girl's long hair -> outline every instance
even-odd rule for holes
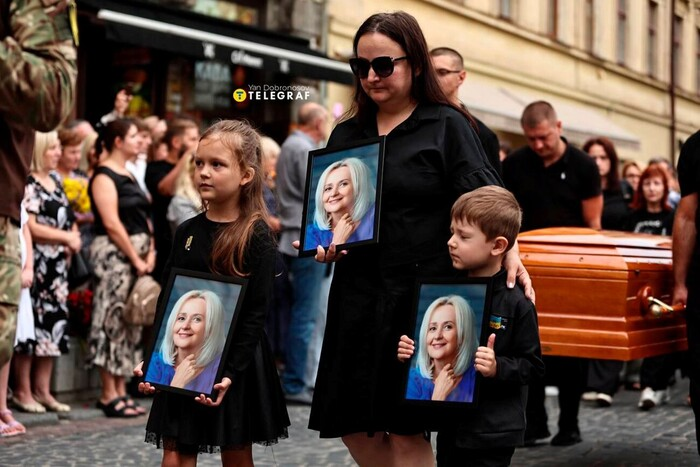
[[[469,112],[464,108],[454,105],[442,91],[436,74],[425,38],[417,21],[411,14],[401,11],[389,13],[380,13],[370,16],[359,28],[354,38],[353,45],[353,50],[356,57],[359,40],[363,35],[371,33],[379,33],[386,36],[401,46],[408,58],[412,73],[411,97],[419,104],[441,104],[450,106],[466,117],[474,130],[478,133],[476,122]],[[360,79],[355,77],[355,88],[352,105],[346,113],[341,117],[341,121],[348,120],[356,117],[361,125],[365,126],[372,122],[376,115],[379,106],[363,91]]]
[[[218,274],[244,276],[248,274],[245,270],[245,256],[246,248],[253,234],[255,225],[259,221],[266,222],[268,215],[263,198],[263,186],[262,153],[259,133],[250,124],[243,120],[222,120],[209,127],[201,137],[200,141],[208,139],[218,139],[227,150],[233,162],[238,164],[239,170],[243,173],[250,169],[254,170],[253,177],[249,183],[240,186],[239,205],[239,218],[222,228],[217,234],[212,251],[211,265],[212,271]]]

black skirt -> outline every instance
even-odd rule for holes
[[[228,450],[243,449],[253,443],[271,445],[288,436],[289,419],[282,390],[265,334],[255,352],[253,360],[246,370],[233,380],[220,407],[208,407],[196,402],[193,397],[162,391],[155,394],[147,425],[146,442],[165,449],[191,453],[205,452],[212,453]]]

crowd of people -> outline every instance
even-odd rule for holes
[[[130,89],[118,89],[112,110],[93,125],[80,119],[54,129],[67,112],[22,127],[33,143],[3,148],[4,158],[33,146],[31,166],[6,202],[15,208],[1,214],[4,251],[15,248],[12,300],[3,298],[1,337],[14,336],[14,342],[0,348],[0,438],[25,433],[26,428],[14,418],[6,400],[12,351],[12,406],[26,412],[70,412],[49,390],[55,359],[68,352],[71,335],[86,340],[87,365],[99,370],[101,389],[96,405],[107,417],[139,417],[147,412],[126,388],[131,376],[143,377],[142,360],[149,329],[124,320],[124,309],[137,278],[150,275],[164,285],[175,268],[249,279],[230,348],[224,353],[221,303],[210,291],[192,290],[179,299],[165,322],[171,332],[155,353],[145,379],[203,392],[195,398],[165,391],[141,381],[137,391],[155,395],[146,428],[146,441],[163,449],[163,465],[194,465],[199,452],[220,452],[225,465],[253,465],[252,443],[268,445],[286,437],[290,422],[284,401],[312,405],[309,426],[323,437],[341,437],[358,465],[435,465],[429,431],[436,430],[438,465],[509,465],[515,447],[549,437],[544,385],[558,386],[560,415],[552,446],[581,443],[578,415],[581,398],[609,407],[620,382],[622,363],[541,355],[532,283],[519,257],[518,231],[556,226],[574,226],[674,236],[675,301],[696,310],[698,266],[696,238],[698,170],[696,134],[680,157],[687,172],[679,183],[671,163],[656,157],[644,168],[632,160],[622,165],[611,140],[593,137],[579,149],[563,137],[563,126],[552,104],[540,100],[527,105],[520,120],[527,145],[512,152],[456,96],[466,76],[461,55],[448,47],[429,50],[416,19],[403,12],[372,14],[354,36],[351,68],[356,78],[351,107],[329,134],[328,110],[315,102],[299,106],[296,129],[280,146],[241,120],[222,120],[200,133],[200,124],[188,116],[127,118]],[[311,250],[316,246],[316,257],[298,257],[309,151],[328,141],[328,147],[385,135],[382,204],[374,206],[363,162],[349,157],[326,168],[317,191]],[[445,278],[458,273],[493,281],[491,334],[481,346],[473,328],[474,312],[466,299],[453,295],[440,296],[427,307],[418,335],[412,335],[409,313],[417,278]],[[687,400],[698,411],[696,323],[689,317],[690,352],[643,359],[638,380],[640,410],[664,404],[677,369],[690,360],[691,392]],[[463,420],[437,421],[430,413],[406,410],[398,395],[405,391],[409,399],[472,402],[476,375],[484,378],[479,407]],[[377,215],[381,220],[379,242],[347,250],[337,247],[366,234],[360,229]],[[212,336],[209,352],[191,351],[196,335]],[[416,353],[420,364],[408,370],[405,362]],[[220,361],[224,378],[213,379]],[[3,120],[15,119],[2,106]]]

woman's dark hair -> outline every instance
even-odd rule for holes
[[[425,38],[419,25],[415,18],[406,12],[400,11],[391,13],[380,13],[370,16],[359,28],[354,38],[353,45],[353,50],[356,57],[359,39],[366,34],[375,33],[383,34],[401,46],[408,58],[412,73],[411,97],[419,104],[433,103],[449,105],[465,116],[476,131],[476,122],[466,109],[451,103],[441,88],[436,74]],[[356,116],[362,126],[370,123],[375,117],[378,107],[364,91],[359,78],[355,77],[355,90],[352,104],[349,110],[343,115],[342,120],[347,120]]]
[[[644,181],[650,178],[657,177],[662,179],[664,188],[664,194],[661,203],[663,211],[671,211],[672,209],[668,201],[669,193],[670,192],[668,178],[666,171],[657,165],[652,165],[649,166],[642,172],[637,189],[630,207],[634,210],[644,210],[648,209],[646,197],[644,197],[643,188]]]
[[[588,153],[590,148],[594,145],[599,145],[603,148],[606,155],[610,161],[610,169],[606,177],[607,181],[607,190],[615,191],[620,189],[619,160],[613,142],[607,138],[603,137],[598,137],[587,140],[583,147],[583,151]]]
[[[120,138],[123,140],[132,126],[136,126],[134,120],[130,118],[121,118],[110,122],[107,124],[101,134],[102,138],[102,142],[106,150],[110,153],[113,151],[116,138]]]

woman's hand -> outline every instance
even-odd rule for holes
[[[145,261],[139,257],[137,257],[132,263],[138,277],[142,276],[148,273],[148,267],[149,267],[146,261]]]
[[[482,346],[478,346],[475,356],[475,369],[485,377],[495,377],[497,373],[497,362],[495,356],[494,347],[496,335],[492,333],[489,337],[486,347]]]
[[[146,259],[146,273],[148,274],[152,273],[155,267],[156,261],[156,253],[154,249],[150,249],[148,253]]]
[[[315,261],[323,263],[328,263],[337,261],[343,257],[347,254],[347,250],[337,251],[334,243],[332,243],[326,251],[320,244],[317,248],[317,252],[315,256]],[[295,249],[299,250],[300,246],[300,242],[298,240],[292,241],[292,245]]]
[[[462,378],[455,375],[451,364],[446,364],[440,372],[435,380],[433,395],[431,399],[435,401],[444,401],[458,384],[461,379]]]
[[[75,230],[70,230],[72,231],[66,232],[65,244],[74,254],[80,250],[82,243],[79,231]]]
[[[207,406],[215,407],[220,405],[227,391],[231,384],[231,380],[227,377],[224,377],[221,382],[214,385],[214,390],[218,391],[217,397],[215,401],[208,397],[202,394],[194,398],[197,402]]]
[[[401,335],[399,343],[397,357],[399,361],[404,362],[409,359],[414,355],[415,348],[414,345],[414,341],[405,335]]]
[[[513,248],[505,254],[503,265],[507,272],[507,286],[510,288],[514,287],[516,278],[523,287],[526,297],[535,303],[535,291],[532,285],[531,279],[520,258],[518,244],[516,242]]]
[[[333,233],[332,244],[338,245],[345,244],[350,236],[354,233],[359,223],[353,221],[349,213],[345,213],[341,218],[333,229]]]
[[[200,370],[195,365],[195,354],[190,354],[176,367],[174,376],[170,384],[170,386],[178,388],[183,388],[196,377]]]
[[[156,392],[156,388],[152,386],[147,382],[140,382],[138,385],[138,391],[145,394],[152,394]],[[133,375],[138,378],[143,378],[143,373],[142,368],[144,363],[142,360],[133,371]]]
[[[24,288],[30,288],[33,282],[33,268],[23,268],[21,272],[21,287]]]

